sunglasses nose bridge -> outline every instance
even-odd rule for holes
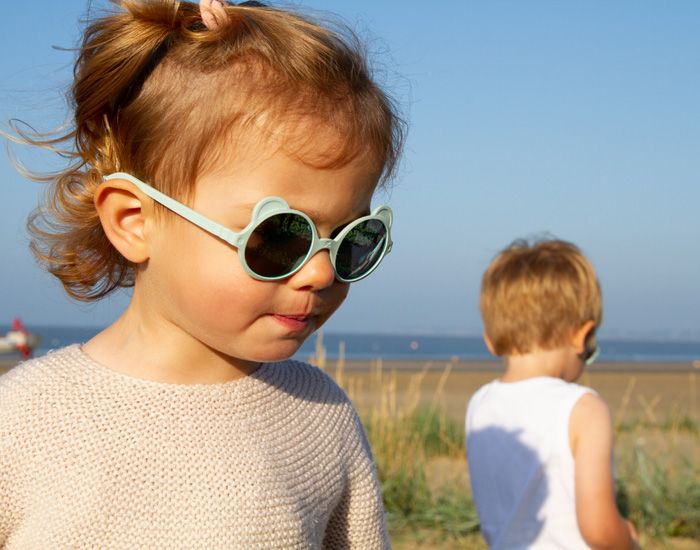
[[[309,255],[309,260],[313,257],[319,252],[324,250],[328,251],[330,256],[332,257],[335,243],[332,239],[318,238]]]
[[[334,242],[332,239],[325,239],[319,238],[318,241],[317,250],[315,251],[325,250],[323,249],[328,250],[330,251]]]
[[[337,277],[333,256],[333,243],[331,239],[317,239],[309,251],[304,261],[290,274],[292,278],[293,284],[311,288],[320,289],[328,287]],[[328,255],[318,253],[323,251],[327,251]]]
[[[320,252],[326,250],[329,254],[329,260],[335,271],[334,258],[334,251],[336,247],[336,243],[333,239],[323,238],[317,238],[316,242],[309,253],[308,257],[304,263],[307,263],[313,258]]]

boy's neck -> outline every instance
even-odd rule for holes
[[[500,382],[509,383],[516,382],[538,377],[550,377],[562,379],[568,382],[573,382],[580,376],[583,366],[582,361],[569,346],[547,350],[537,349],[526,354],[510,355],[505,356],[507,367],[505,374],[500,378]]]

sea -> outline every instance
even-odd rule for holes
[[[319,336],[328,360],[335,360],[342,353],[346,360],[381,360],[436,361],[488,361],[493,359],[480,336],[420,334],[393,334],[327,333],[323,332],[312,335],[303,345],[296,355],[297,359],[307,360],[315,354]],[[601,351],[598,361],[620,362],[693,363],[700,366],[700,340],[651,339],[635,338],[606,338],[601,336],[598,340]],[[29,329],[43,338],[34,355],[40,355],[50,350],[76,343],[84,343],[99,332],[100,328],[84,327],[33,326]],[[9,330],[9,326],[3,330],[0,326],[0,335]]]

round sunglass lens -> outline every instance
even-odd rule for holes
[[[272,216],[262,221],[251,234],[247,242],[245,250],[245,260],[250,269],[257,274],[264,277],[283,277],[294,271],[305,259],[311,247],[312,239],[312,230],[307,220],[303,217],[296,214],[289,213]]]
[[[351,281],[360,278],[372,270],[382,257],[386,244],[387,229],[383,223],[376,219],[370,219],[356,224],[344,237],[338,248],[335,263],[335,268],[339,277],[346,281]]]

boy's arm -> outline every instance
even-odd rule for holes
[[[612,462],[613,444],[613,427],[611,415],[607,405],[598,395],[586,394],[576,403],[570,418],[570,438],[571,448],[575,463],[575,495],[577,520],[580,532],[587,544],[596,550],[639,550],[636,531],[632,525],[621,517],[616,504]]]

